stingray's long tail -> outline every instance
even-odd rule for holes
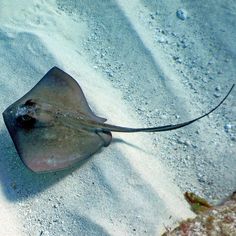
[[[156,127],[144,128],[132,128],[116,126],[108,124],[103,123],[100,128],[101,128],[102,131],[125,132],[159,132],[172,130],[181,128],[190,124],[198,120],[199,120],[208,115],[217,109],[226,99],[234,88],[235,84],[233,84],[226,96],[222,99],[220,103],[212,109],[206,113],[192,120],[185,122],[177,124],[172,125],[168,125]]]

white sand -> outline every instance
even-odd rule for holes
[[[118,1],[34,0],[30,1],[0,0],[0,89],[0,103],[1,111],[32,88],[49,69],[56,65],[77,79],[84,91],[91,108],[99,115],[107,118],[109,123],[134,127],[143,127],[181,122],[192,118],[213,107],[226,93],[235,80],[236,68],[236,28],[235,1],[184,1],[160,1],[148,0]],[[235,89],[226,102],[213,114],[197,123],[177,131],[152,134],[119,134],[113,133],[113,137],[122,139],[132,145],[116,142],[105,148],[80,167],[54,174],[36,175],[25,168],[19,159],[2,119],[0,121],[0,179],[1,183],[0,202],[0,235],[158,235],[163,231],[165,226],[174,226],[176,221],[193,215],[183,197],[184,191],[192,191],[214,202],[219,201],[236,189],[236,104]],[[185,9],[188,17],[184,20],[177,18],[176,11],[180,8]],[[224,127],[227,123],[233,127],[226,132]]]

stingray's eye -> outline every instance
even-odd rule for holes
[[[30,129],[33,128],[36,122],[36,119],[27,114],[23,114],[25,115],[21,115],[17,116],[16,120],[19,125],[26,129]]]
[[[24,105],[31,107],[33,107],[37,104],[36,103],[33,99],[30,99],[26,101]]]

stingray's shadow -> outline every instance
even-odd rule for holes
[[[36,174],[25,167],[17,153],[14,147],[14,145],[7,131],[3,129],[0,132],[0,177],[1,187],[6,196],[8,200],[13,201],[19,201],[28,198],[32,197],[43,191],[56,183],[65,177],[70,174],[76,169],[80,167],[84,162],[76,165],[69,169],[57,172]]]
[[[145,153],[149,153],[147,151],[136,145],[132,143],[128,142],[121,138],[113,138],[112,141],[114,143],[121,143],[127,145],[131,147],[139,150]]]

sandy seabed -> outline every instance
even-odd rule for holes
[[[236,80],[236,13],[236,2],[232,0],[185,1],[153,0],[112,1],[46,0],[19,1],[15,0],[0,0],[0,107],[2,111],[34,86],[51,67],[58,66],[74,77],[80,84],[93,111],[97,114],[108,119],[108,123],[133,127],[147,127],[181,122],[196,117],[216,105]],[[112,134],[117,139],[121,139],[126,142],[115,142],[92,157],[84,164],[62,172],[37,175],[25,168],[18,156],[1,117],[0,124],[0,180],[1,184],[0,201],[0,235],[120,235],[159,235],[168,227],[174,227],[179,220],[194,216],[183,196],[184,191],[190,191],[202,196],[215,204],[236,190],[236,91],[235,89],[225,103],[210,116],[192,125],[176,131],[162,133],[142,134]]]

